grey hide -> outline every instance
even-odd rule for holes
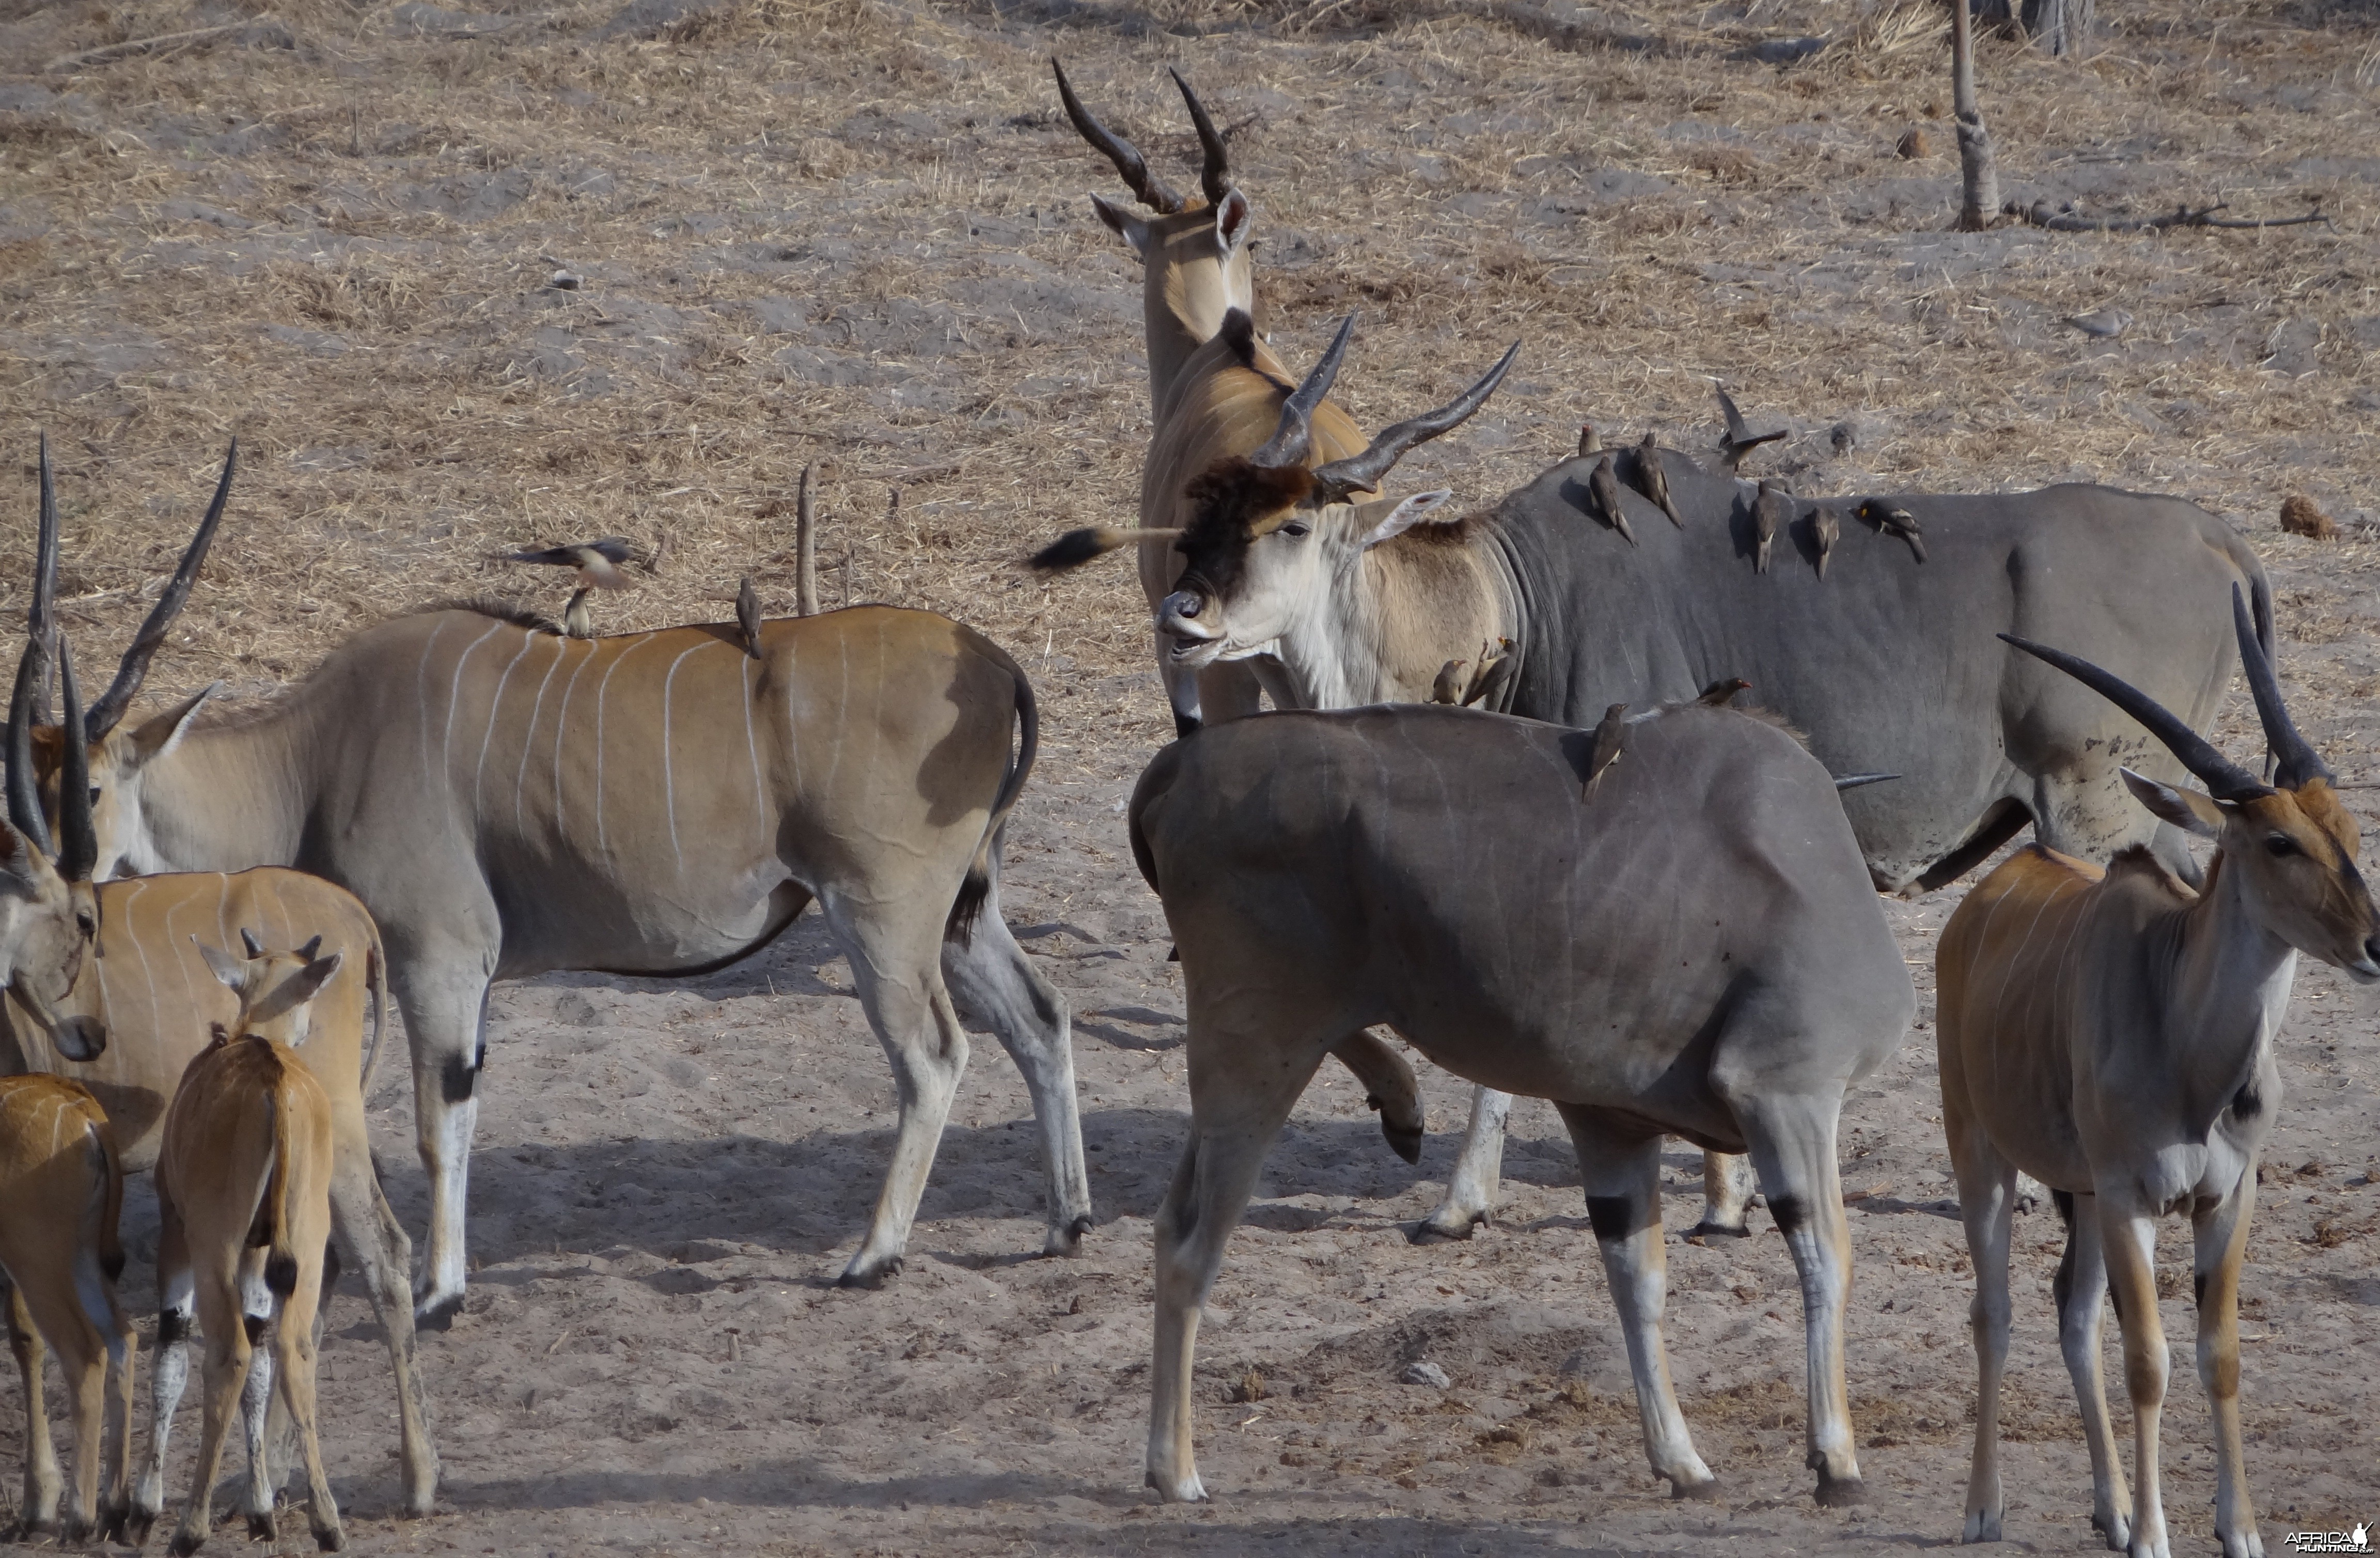
[[[1337,712],[1287,712],[1208,728],[1160,752],[1138,784],[1129,815],[1135,859],[1160,896],[1182,959],[1188,1005],[1192,1138],[1156,1222],[1158,1315],[1148,1479],[1166,1498],[1203,1498],[1191,1454],[1189,1393],[1197,1314],[1271,1142],[1323,1056],[1349,1031],[1385,1023],[1451,1071],[1487,1087],[1556,1100],[1579,1154],[1589,1211],[1623,1324],[1653,1469],[1684,1496],[1713,1485],[1679,1415],[1663,1355],[1659,1151],[1663,1133],[1751,1157],[1802,1275],[1809,1350],[1810,1450],[1822,1503],[1856,1499],[1859,1482],[1843,1382],[1840,1331],[1850,1258],[1836,1163],[1837,1119],[1845,1090],[1900,1045],[1914,1011],[1914,992],[1825,767],[1774,725],[1731,711],[1693,707],[1654,712],[1630,726],[1623,753],[1583,796],[1589,733],[1438,706],[1391,706]]]

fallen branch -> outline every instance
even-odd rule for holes
[[[2215,214],[2228,208],[2226,201],[2193,209],[2184,203],[2169,214],[2146,218],[2089,217],[2053,209],[2046,200],[2028,206],[2011,200],[2003,206],[2004,213],[2046,230],[2068,232],[2137,232],[2185,227],[2225,229],[2254,229],[2319,224],[2336,227],[2329,216],[2318,210],[2304,215],[2287,218],[2225,218]]]
[[[258,37],[285,47],[295,43],[286,28],[275,23],[244,20],[119,43],[53,59],[45,67],[46,73],[66,73],[162,50],[174,49],[208,42],[237,32],[254,30]]]

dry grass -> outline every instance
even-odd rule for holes
[[[117,645],[198,513],[226,436],[240,433],[245,469],[217,562],[152,686],[294,676],[358,626],[419,600],[491,587],[551,596],[546,579],[487,576],[494,547],[613,532],[673,542],[667,572],[607,606],[615,627],[723,615],[742,572],[790,606],[790,489],[804,461],[821,460],[826,600],[892,599],[964,616],[1012,645],[1053,688],[1101,696],[1092,745],[1160,738],[1157,695],[1104,682],[1148,663],[1138,596],[1121,565],[1044,585],[1014,566],[1037,538],[1132,510],[1147,418],[1133,266],[1079,198],[1114,183],[1057,116],[1044,55],[1061,49],[1090,97],[1180,181],[1194,151],[1160,66],[1184,65],[1228,125],[1264,237],[1261,284],[1278,340],[1303,361],[1338,311],[1364,312],[1345,394],[1371,424],[1443,394],[1514,335],[1527,344],[1516,378],[1470,432],[1411,461],[1485,500],[1535,473],[1583,420],[1706,442],[1709,376],[1809,432],[1863,418],[1856,453],[1802,480],[2007,488],[2076,476],[2182,493],[2231,516],[2322,595],[2360,568],[2356,505],[2374,488],[2380,267],[2372,195],[2374,33],[2352,10],[2231,1],[2182,13],[2125,11],[2095,57],[2060,64],[1987,42],[1985,89],[2010,194],[2071,192],[2144,209],[2185,197],[2287,213],[2320,196],[2338,230],[2109,237],[1945,233],[1954,191],[1934,7],[1788,1],[1739,14],[1659,0],[1633,11],[1645,47],[1549,25],[1546,7],[1495,0],[1165,0],[1075,8],[1062,27],[992,1],[752,0],[677,20],[649,39],[594,40],[612,7],[592,2],[398,26],[387,6],[247,0],[296,32],[298,48],[153,54],[68,77],[16,77],[0,124],[0,422],[26,478],[38,427],[57,451],[78,634]],[[131,3],[10,9],[0,55],[30,62],[195,25],[215,14]],[[2272,529],[2283,484],[2349,520],[2347,545],[2319,552]],[[2055,321],[2119,300],[2142,321],[2119,346],[2085,342]],[[1782,68],[1742,56],[1747,43],[1809,33],[1837,42]],[[0,515],[7,556],[30,555],[30,481]],[[1905,162],[1895,146],[1921,124],[1937,154]]]

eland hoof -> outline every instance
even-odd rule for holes
[[[2093,1528],[2100,1533],[2107,1546],[2112,1551],[2129,1553],[2131,1547],[2131,1525],[2128,1517],[2122,1515],[2102,1515],[2095,1513],[2091,1522]]]
[[[1715,1476],[1697,1482],[1673,1477],[1671,1497],[1675,1501],[1710,1502],[1718,1500],[1721,1496],[1722,1485]]]
[[[1748,1238],[1750,1231],[1746,1224],[1730,1225],[1713,1222],[1706,1218],[1699,1222],[1684,1235],[1688,1240],[1706,1242],[1715,1238]]]
[[[1095,1226],[1095,1217],[1087,1212],[1077,1216],[1062,1228],[1051,1228],[1045,1241],[1044,1257],[1072,1257],[1077,1254],[1082,1237]]]
[[[417,1332],[446,1332],[451,1330],[454,1321],[463,1308],[464,1296],[458,1293],[442,1296],[426,1295],[418,1301],[415,1312],[415,1328]]]
[[[183,1529],[176,1532],[167,1549],[170,1558],[182,1558],[200,1550],[205,1540],[204,1533]]]
[[[880,1290],[892,1277],[903,1271],[904,1258],[896,1255],[871,1265],[864,1263],[856,1257],[837,1280],[837,1286],[872,1291]]]
[[[1960,1539],[1962,1544],[1996,1543],[2002,1540],[2002,1510],[1993,1509],[1973,1512],[1968,1515]]]
[[[1868,1499],[1863,1479],[1856,1476],[1836,1478],[1821,1470],[1815,1492],[1815,1503],[1821,1508],[1845,1508],[1864,1503]]]
[[[249,1534],[251,1540],[272,1541],[277,1540],[277,1524],[274,1515],[271,1513],[249,1514],[246,1517]]]
[[[343,1530],[338,1525],[316,1526],[311,1531],[320,1552],[332,1552],[342,1551],[345,1545]]]
[[[1415,1245],[1468,1241],[1473,1237],[1475,1230],[1488,1222],[1487,1214],[1481,1212],[1463,1219],[1458,1214],[1449,1215],[1442,1207],[1408,1232],[1409,1242]]]
[[[1163,1478],[1153,1468],[1146,1473],[1145,1483],[1157,1491],[1161,1503],[1202,1503],[1208,1501],[1208,1496],[1200,1479],[1194,1470],[1178,1479]]]

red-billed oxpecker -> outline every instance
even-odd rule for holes
[[[2149,1558],[2169,1554],[2160,1483],[2159,1429],[2168,1366],[2153,1263],[2157,1220],[2179,1213],[2193,1224],[2198,1366],[2216,1434],[2215,1528],[2227,1558],[2263,1553],[2242,1457],[2237,1306],[2260,1154],[2282,1097],[2275,1047],[2301,953],[2337,967],[2362,984],[2380,980],[2380,914],[2355,863],[2361,835],[2327,767],[2292,723],[2244,600],[2234,588],[2235,634],[2276,770],[2271,785],[2226,757],[2163,707],[2095,664],[2009,634],[2007,641],[2089,687],[2139,723],[2206,788],[2168,785],[2126,767],[2122,779],[2143,807],[2216,846],[2202,889],[2193,893],[2144,847],[2124,849],[2103,870],[2034,845],[1979,882],[1948,922],[1938,944],[1939,1058],[1945,1125],[1978,1287],[1972,1312],[1981,1385],[1963,1540],[1999,1540],[2004,1518],[1998,1416],[2010,1316],[2009,1274],[2012,1180],[2020,1170],[2051,1187],[2069,1228],[2055,1286],[2061,1343],[2082,1414],[2094,1477],[2093,1522],[2111,1548]],[[2128,1500],[2100,1382],[2101,1293],[2114,1298],[2134,1425],[2136,1489]]]
[[[1682,1497],[1711,1494],[1715,1480],[1689,1437],[1670,1384],[1661,1328],[1666,1283],[1660,1211],[1663,1134],[1751,1158],[1801,1277],[1807,1346],[1808,1457],[1822,1504],[1856,1501],[1862,1489],[1843,1379],[1842,1326],[1851,1254],[1836,1159],[1843,1092],[1900,1045],[1916,997],[1828,773],[1785,730],[1739,712],[1692,704],[1652,709],[1626,724],[1625,754],[1587,785],[1601,740],[1585,731],[1434,705],[1287,712],[1217,727],[1160,751],[1139,781],[1128,814],[1135,862],[1160,898],[1183,966],[1188,1016],[1189,1141],[1154,1222],[1156,1322],[1147,1480],[1168,1501],[1205,1497],[1192,1452],[1194,1349],[1200,1313],[1271,1144],[1324,1054],[1350,1029],[1382,1023],[1443,1066],[1487,1088],[1555,1100],[1577,1151],[1590,1220],[1621,1318],[1651,1467]]]

